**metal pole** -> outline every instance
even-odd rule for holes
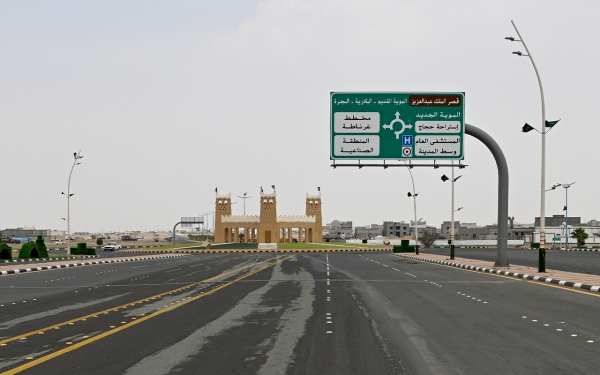
[[[416,199],[416,194],[414,180],[412,173],[410,168],[408,168],[409,173],[411,177],[412,184],[413,190],[413,197],[414,209],[415,229],[415,253],[419,255],[418,234],[417,216]]]
[[[454,170],[453,166],[454,164],[452,159],[451,176],[452,195],[451,202],[452,200],[451,207],[451,224],[450,245],[450,259],[454,259],[454,182],[455,184],[454,177]]]
[[[75,165],[76,165],[79,158],[80,150],[79,153],[75,154],[74,158],[74,162],[70,171],[69,177],[68,180],[68,189],[67,196],[68,206],[67,223],[68,227],[67,234],[67,255],[71,255],[70,244],[70,195],[71,197],[70,190],[70,184],[72,175]]]
[[[176,245],[176,236],[175,234],[176,228],[180,223],[181,225],[181,221],[177,223],[176,223],[173,229],[173,245]]]
[[[546,134],[545,104],[543,88],[539,72],[531,54],[524,40],[518,30],[513,20],[511,22],[517,33],[521,41],[534,68],[538,81],[540,90],[542,110],[542,140],[541,175],[541,197],[540,220],[540,248],[544,249],[546,240],[545,237],[545,156],[546,142],[545,138]]]
[[[565,234],[565,250],[567,249],[568,245],[569,232],[568,229],[568,187],[571,185],[569,185],[565,186],[566,199],[565,202],[565,219],[566,219],[565,223],[566,227]]]
[[[492,137],[482,130],[472,125],[465,124],[465,133],[476,138],[488,147],[495,159],[498,170],[498,224],[497,259],[495,263],[495,267],[508,267],[509,265],[507,254],[508,228],[508,206],[509,178],[508,169],[505,157],[501,149]]]

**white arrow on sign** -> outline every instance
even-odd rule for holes
[[[396,118],[389,123],[391,124],[384,124],[383,127],[385,129],[389,129],[393,131],[393,125],[396,123],[400,123],[403,127],[399,130],[394,132],[396,136],[396,139],[400,139],[400,135],[402,134],[405,129],[412,129],[412,125],[408,124],[405,124],[403,120],[400,119],[400,114],[401,113],[397,112],[395,114]]]

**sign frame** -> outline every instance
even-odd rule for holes
[[[465,118],[465,92],[330,92],[330,160],[398,160],[402,161],[453,160],[464,160]]]

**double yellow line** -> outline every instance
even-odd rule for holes
[[[194,301],[212,294],[250,276],[269,268],[290,258],[292,256],[288,256],[271,263],[270,263],[256,270],[252,271],[224,284],[217,287],[206,293],[188,299],[140,318],[125,325],[115,328],[83,341],[34,360],[15,368],[2,373],[1,375],[9,375],[16,374],[60,356],[78,349],[84,346],[109,336],[160,315]]]
[[[11,374],[15,374],[61,355],[77,349],[83,346],[106,337],[167,312],[175,309],[193,301],[212,294],[239,281],[255,274],[284,261],[290,257],[288,256],[266,265],[258,269],[245,274],[231,281],[228,281],[221,285],[209,291],[195,297],[189,298],[173,305],[159,310],[149,315],[144,316],[117,328],[110,330],[66,348],[2,373],[0,375]],[[97,318],[101,314],[108,314],[109,312],[132,306],[171,294],[232,274],[251,267],[277,259],[277,257],[273,257],[260,262],[252,263],[225,273],[169,291],[111,308],[86,315],[57,324],[16,336],[0,340],[0,344],[6,345],[6,343],[23,339],[33,335],[41,334],[52,329],[58,329],[62,326],[68,325],[78,321],[84,321],[88,318],[93,317]]]

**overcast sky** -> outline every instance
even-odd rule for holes
[[[540,208],[541,137],[537,132],[520,133],[525,121],[539,128],[541,121],[540,91],[530,60],[510,54],[523,46],[503,39],[515,34],[510,21],[515,20],[537,63],[545,89],[547,120],[563,119],[547,136],[547,185],[576,181],[569,194],[569,215],[591,219],[600,217],[598,146],[600,140],[597,121],[600,54],[599,1],[483,1],[411,0],[329,1],[325,0],[77,1],[4,1],[0,2],[0,101],[2,182],[0,228],[31,226],[65,230],[67,181],[75,150],[85,155],[72,176],[71,231],[169,228],[182,216],[194,216],[214,209],[214,189],[237,196],[247,191],[246,214],[258,214],[258,189],[277,185],[279,215],[304,214],[305,194],[322,190],[324,223],[336,219],[354,221],[355,225],[412,219],[411,181],[406,169],[331,169],[329,157],[329,104],[331,91],[440,91],[465,92],[466,120],[493,135],[506,154],[510,176],[509,214],[518,222],[532,223]],[[469,136],[465,142],[465,168],[456,184],[457,220],[487,225],[497,221],[497,170],[492,156],[480,142]],[[439,178],[450,170],[414,169],[420,217],[435,226],[450,218],[450,185]],[[563,213],[564,188],[547,193],[547,216]],[[234,214],[243,214],[243,201],[235,198]]]

